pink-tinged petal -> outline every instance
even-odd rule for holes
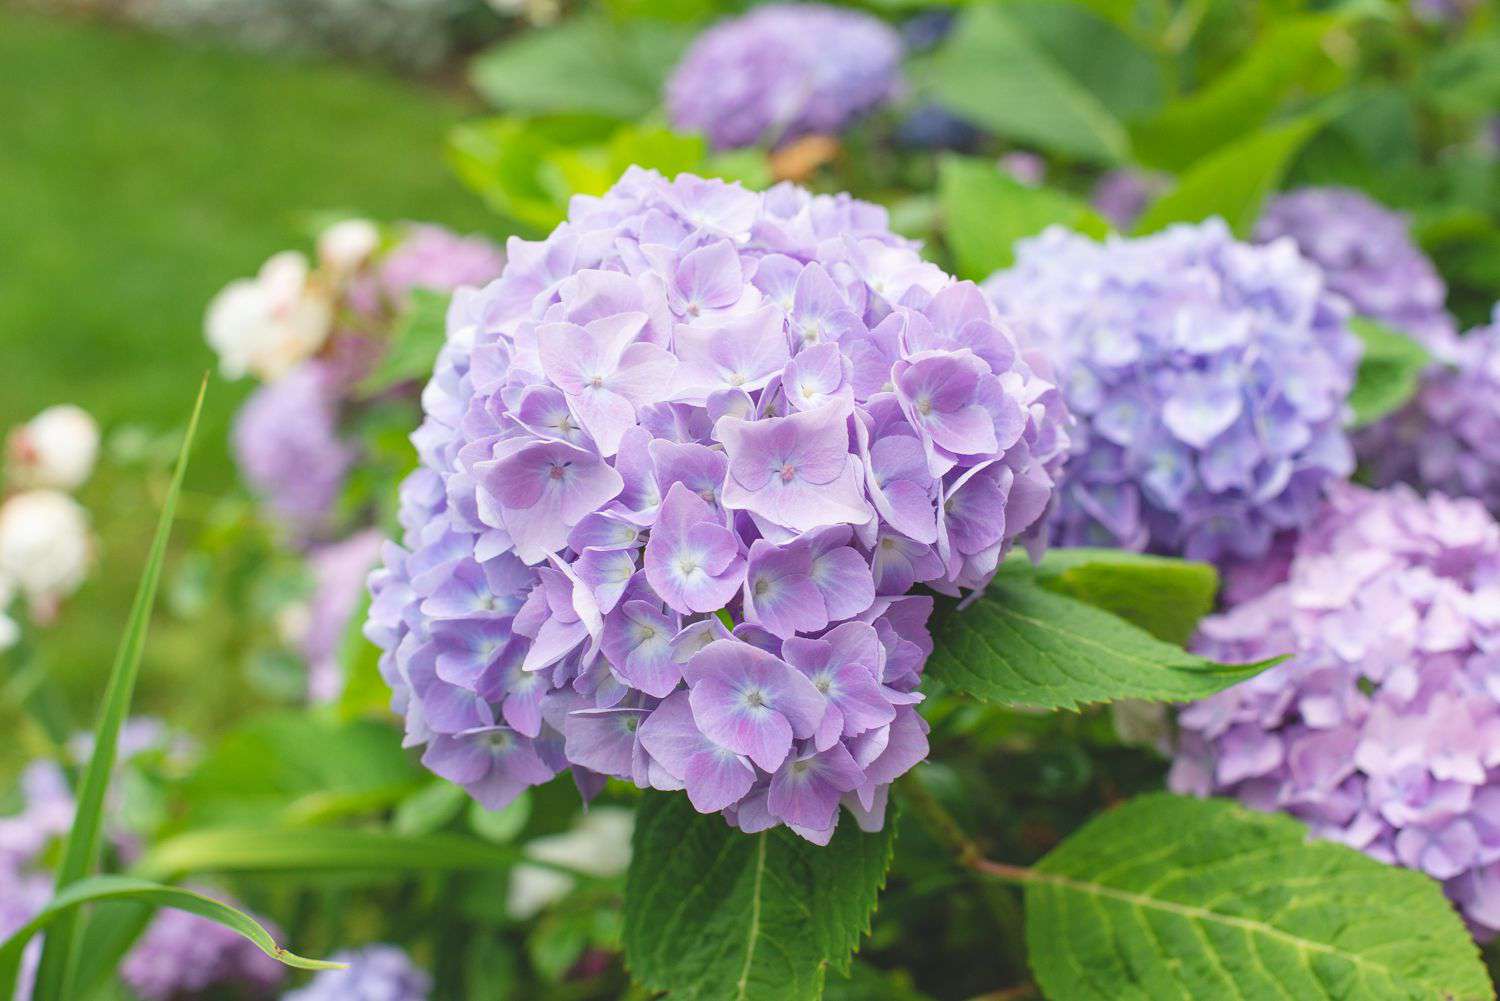
[[[786,718],[765,704],[755,704],[752,697],[748,699],[739,687],[729,685],[716,679],[704,679],[690,690],[690,704],[699,727],[708,738],[726,749],[748,757],[764,770],[773,771],[781,765],[791,748],[792,730]]]
[[[679,362],[671,398],[702,406],[713,393],[736,390],[750,392],[763,388],[784,369],[791,356],[784,332],[784,315],[778,307],[768,306],[746,315],[733,317],[718,323],[679,326],[674,335],[674,349]]]
[[[714,748],[695,755],[689,762],[684,779],[689,798],[695,809],[702,813],[718,812],[738,802],[753,786],[756,776],[754,768],[741,757]]]
[[[648,343],[634,343],[625,350],[615,373],[607,382],[607,388],[639,406],[666,399],[678,365],[677,359],[663,348]]]
[[[687,254],[677,266],[675,284],[689,315],[695,315],[703,309],[715,309],[730,306],[738,301],[743,291],[745,283],[739,254],[730,240],[720,240]]]
[[[538,349],[545,377],[566,394],[577,394],[585,389],[592,378],[612,370],[612,360],[606,358],[599,339],[583,327],[572,323],[544,324],[537,329]]]

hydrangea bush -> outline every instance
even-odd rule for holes
[[[1443,883],[1472,925],[1487,936],[1500,930],[1500,754],[1500,690],[1496,686],[1500,632],[1500,527],[1477,502],[1435,494],[1424,500],[1404,486],[1379,493],[1346,485],[1333,493],[1326,509],[1297,545],[1287,582],[1202,624],[1197,648],[1212,656],[1239,661],[1292,653],[1290,661],[1179,712],[1180,739],[1169,783],[1176,792],[1233,796],[1258,809],[1287,811],[1307,823],[1315,835],[1348,844],[1382,860],[1424,871]]]
[[[1003,316],[1014,322],[1023,340],[1045,354],[1060,375],[1060,384],[1078,423],[1051,523],[1054,541],[1063,545],[1099,545],[1177,555],[1224,564],[1264,557],[1279,534],[1298,529],[1314,517],[1326,486],[1349,475],[1355,462],[1344,427],[1361,344],[1348,327],[1349,307],[1287,240],[1257,247],[1237,242],[1222,222],[1212,220],[1137,239],[1112,237],[1102,244],[1058,227],[1018,244],[1015,266],[992,277],[984,287]]]
[[[751,832],[782,823],[815,842],[831,838],[841,801],[866,825],[880,826],[888,784],[927,754],[926,725],[916,713],[932,598],[908,593],[919,582],[947,591],[982,586],[1015,539],[1036,539],[1068,441],[1061,396],[1016,343],[974,284],[956,283],[888,231],[883,210],[845,197],[816,197],[786,184],[761,195],[721,182],[632,170],[604,198],[575,198],[569,219],[541,243],[511,242],[505,275],[482,291],[459,291],[450,310],[448,342],[422,399],[427,418],[414,437],[423,464],[402,486],[404,546],[390,545],[375,577],[368,634],[384,651],[381,667],[425,763],[493,809],[569,766],[586,796],[612,775],[645,787],[686,790],[695,807]]]
[[[723,22],[700,34],[667,83],[666,106],[675,128],[703,133],[717,150],[779,144],[810,134],[839,134],[862,116],[892,100],[901,90],[901,37],[893,28],[866,13],[827,5],[825,4],[762,4],[744,15]]]

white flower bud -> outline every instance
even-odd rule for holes
[[[61,601],[79,588],[85,579],[93,553],[87,513],[71,496],[54,490],[33,490],[14,495],[0,506],[0,577],[9,577],[27,598],[33,618],[44,623],[53,617]]]
[[[573,829],[564,833],[535,839],[526,846],[525,854],[532,858],[603,878],[620,875],[628,868],[631,856],[631,843],[634,827],[634,814],[627,810],[610,807],[595,807]],[[522,864],[513,869],[507,901],[507,913],[516,920],[528,919],[566,895],[574,887],[574,879],[556,870]]]
[[[352,273],[365,263],[379,247],[380,233],[375,224],[366,219],[354,218],[340,221],[328,227],[320,234],[317,244],[318,257],[321,265],[340,275]]]
[[[267,381],[277,379],[302,361],[316,353],[327,339],[332,321],[332,306],[325,291],[310,282],[308,260],[296,251],[285,251],[268,259],[254,279],[241,279],[227,285],[209,305],[205,322],[206,340],[219,356],[221,370],[227,378],[238,378],[249,372]]]
[[[100,436],[97,424],[87,412],[74,405],[59,405],[44,410],[30,421],[14,430],[8,439],[6,473],[11,482],[24,488],[51,488],[71,491],[83,484],[92,472],[99,450]]]

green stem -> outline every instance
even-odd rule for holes
[[[939,842],[953,853],[959,864],[977,873],[1009,883],[1024,884],[1036,879],[1034,869],[998,862],[986,858],[980,846],[965,833],[953,816],[921,783],[914,773],[909,773],[898,780],[903,801],[919,815]]]

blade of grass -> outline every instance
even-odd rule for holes
[[[127,624],[119,645],[106,690],[101,716],[95,731],[93,753],[79,785],[75,819],[57,873],[56,887],[59,897],[71,886],[89,875],[99,858],[105,797],[116,760],[119,732],[130,708],[175,512],[209,381],[206,373],[198,392]],[[82,914],[73,907],[61,915],[47,934],[33,996],[38,1001],[60,1001],[72,997],[72,980],[76,967],[76,946]]]
[[[290,967],[313,970],[342,968],[343,964],[307,959],[278,946],[271,934],[249,915],[223,903],[188,890],[124,876],[107,875],[83,879],[62,890],[35,916],[0,945],[0,996],[11,996],[14,992],[25,947],[36,934],[79,913],[79,908],[90,903],[118,901],[142,903],[154,907],[170,907],[196,914],[238,932],[269,956]]]

